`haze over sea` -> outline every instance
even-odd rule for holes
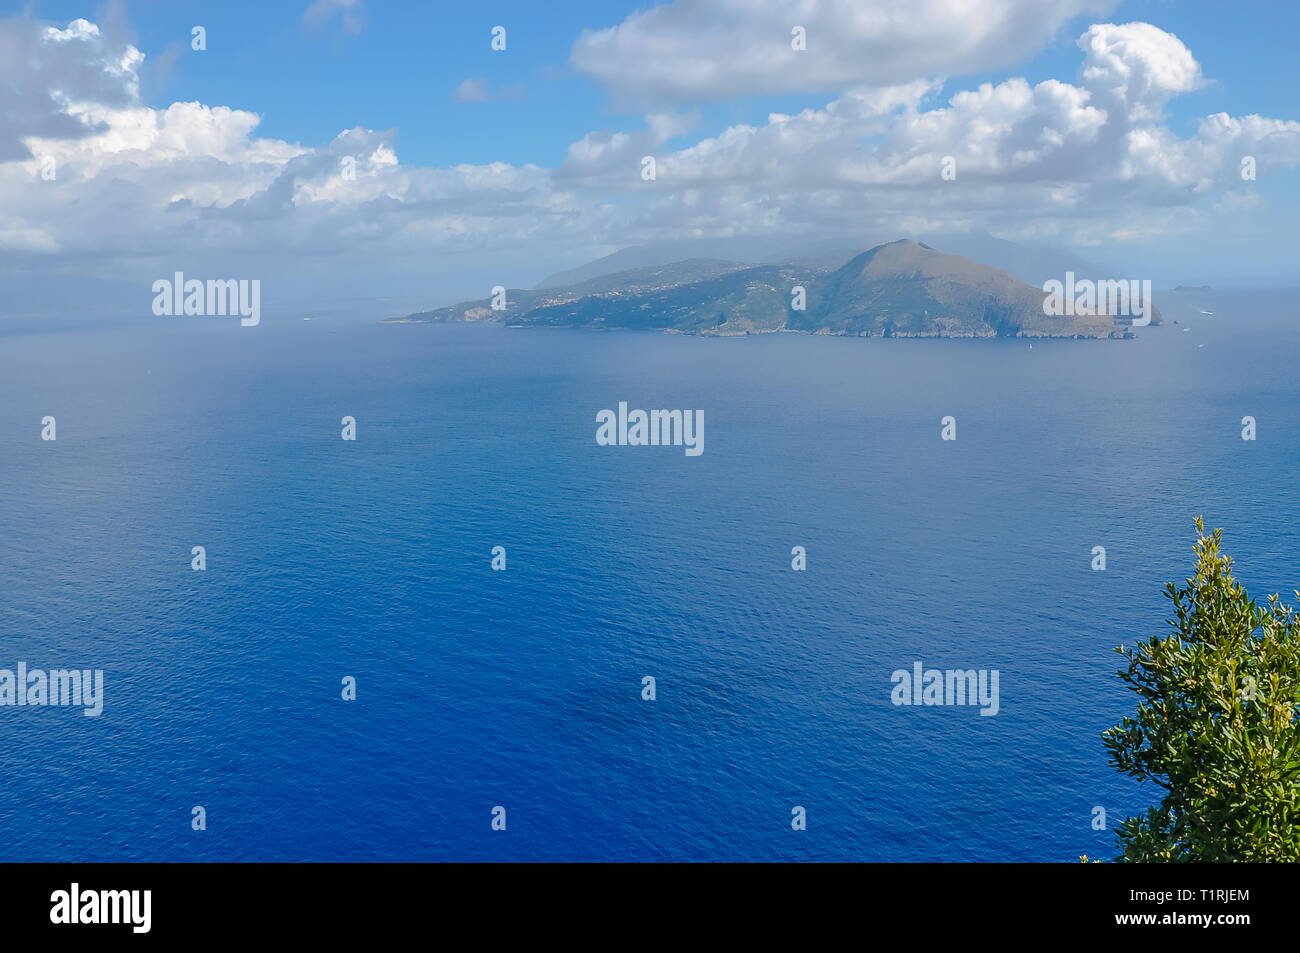
[[[222,860],[667,859],[1060,860],[1114,856],[1113,832],[1091,830],[1092,808],[1103,805],[1111,826],[1157,797],[1109,768],[1098,734],[1134,709],[1111,648],[1165,631],[1164,583],[1192,572],[1193,516],[1222,527],[1239,576],[1256,598],[1300,587],[1297,464],[1300,460],[1299,341],[1290,292],[1163,295],[1164,324],[1128,341],[872,340],[782,334],[731,338],[265,317],[256,329],[229,318],[157,318],[138,324],[46,330],[0,325],[0,579],[0,666],[103,668],[104,714],[90,719],[74,708],[0,708],[0,855],[9,860]],[[890,673],[918,661],[927,667],[1000,670],[1000,709],[892,706]],[[596,446],[596,412],[622,401],[632,407],[704,410],[705,448]],[[791,547],[807,548],[807,572],[790,571]],[[942,416],[957,417],[958,440],[940,441]],[[343,415],[357,418],[356,443],[339,439]],[[42,416],[57,417],[57,441],[40,440]],[[793,805],[807,807],[808,830],[790,830]],[[508,830],[490,830],[493,806],[508,808]],[[192,806],[206,807],[207,831],[190,830]],[[357,678],[357,701],[340,700],[341,678]],[[190,570],[194,545],[207,547],[207,571]],[[1244,415],[1258,420],[1258,440],[1240,439]],[[657,678],[657,701],[641,701],[644,675]],[[495,545],[509,552],[506,572],[490,570]],[[1107,571],[1089,569],[1096,545],[1107,548]]]

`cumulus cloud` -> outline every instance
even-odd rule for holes
[[[1078,41],[1078,45],[1087,55],[1080,74],[1081,81],[1104,106],[1118,107],[1134,122],[1159,119],[1163,105],[1173,97],[1200,88],[1204,83],[1200,67],[1189,51],[1176,36],[1147,23],[1129,23],[1124,25],[1104,24],[1092,26]]]
[[[426,256],[430,249],[463,249],[526,241],[557,221],[576,218],[572,197],[552,187],[546,169],[500,164],[433,169],[401,166],[394,147],[395,131],[345,130],[329,143],[314,147],[256,136],[261,117],[249,111],[189,101],[155,109],[141,102],[137,71],[145,57],[130,44],[106,42],[96,26],[80,19],[61,29],[20,18],[0,22],[0,46],[31,52],[36,71],[6,57],[0,92],[13,107],[0,112],[0,142],[8,144],[8,161],[0,161],[0,248],[18,255],[75,263],[80,270],[116,272],[124,261],[151,268],[175,255],[238,254],[264,262],[290,255],[348,255],[373,247],[376,258],[396,249]]]
[[[851,0],[675,0],[631,15],[617,26],[582,32],[571,51],[571,64],[623,97],[669,101],[711,101],[758,93],[819,92],[866,84],[891,85],[940,74],[960,75],[1009,66],[1040,49],[1065,23],[1082,14],[1105,14],[1117,0]],[[794,50],[792,30],[803,27],[806,50]]]
[[[104,36],[98,26],[83,19],[74,20],[65,27],[41,26],[25,19],[0,21],[0,142],[0,162],[32,155],[22,141],[29,136],[68,138],[89,135],[96,127],[69,109],[69,103],[91,101],[111,106],[135,102],[139,93],[136,71],[144,56],[132,45],[113,42]]]
[[[644,117],[645,129],[632,133],[603,131],[591,132],[568,147],[564,161],[557,171],[557,177],[563,180],[580,181],[590,188],[602,183],[618,191],[627,186],[630,170],[635,170],[639,179],[641,159],[649,152],[657,149],[673,138],[686,134],[699,122],[698,114],[652,113]]]
[[[639,131],[590,133],[572,144],[557,168],[499,163],[430,168],[402,164],[395,131],[351,127],[324,144],[301,144],[257,136],[260,116],[245,110],[190,101],[156,109],[141,102],[137,73],[144,57],[128,42],[108,39],[85,20],[53,28],[22,18],[0,22],[0,48],[23,53],[0,61],[0,248],[9,269],[40,263],[116,275],[131,269],[164,275],[183,258],[203,263],[238,254],[262,267],[291,269],[311,260],[345,260],[348,272],[464,255],[549,254],[699,235],[910,233],[978,227],[1007,236],[1050,234],[1077,242],[1127,239],[1207,227],[1213,216],[1251,214],[1252,190],[1239,176],[1242,156],[1252,155],[1261,177],[1300,160],[1300,122],[1249,115],[1210,114],[1185,138],[1164,123],[1165,106],[1205,83],[1199,64],[1177,37],[1147,24],[1094,24],[1078,39],[1080,66],[1073,81],[1010,78],[938,97],[945,83],[933,78],[853,86],[824,105],[698,137],[699,115],[669,109],[647,113]],[[658,160],[655,180],[641,178],[642,155]],[[950,157],[956,178],[939,175]]]
[[[895,229],[904,221],[931,228],[996,227],[1008,233],[1056,235],[1087,243],[1114,237],[1131,239],[1194,226],[1203,213],[1197,200],[1209,190],[1240,188],[1240,159],[1249,154],[1267,171],[1300,162],[1300,122],[1215,114],[1202,120],[1194,136],[1182,139],[1162,122],[1165,104],[1205,83],[1198,62],[1176,36],[1142,23],[1093,25],[1078,40],[1084,57],[1074,84],[1052,79],[1033,85],[1018,77],[957,92],[944,105],[927,105],[941,85],[936,81],[850,90],[824,107],[791,115],[773,114],[765,125],[738,125],[681,150],[658,154],[655,183],[634,182],[629,152],[614,138],[580,152],[588,178],[602,172],[595,160],[605,160],[605,185],[655,192],[639,224],[657,228],[675,220],[697,230],[800,228],[844,232],[869,224]],[[956,173],[951,182],[940,178],[946,161]]]

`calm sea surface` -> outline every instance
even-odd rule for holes
[[[1299,587],[1300,333],[1288,294],[1164,296],[1167,324],[1128,342],[871,340],[774,335],[738,339],[267,318],[255,329],[231,319],[166,319],[101,329],[0,330],[0,667],[103,669],[103,716],[68,708],[0,707],[0,860],[742,859],[1057,860],[1114,855],[1113,833],[1091,830],[1092,808],[1103,805],[1112,825],[1156,796],[1110,769],[1098,734],[1132,709],[1111,646],[1165,631],[1164,583],[1190,574],[1194,515],[1223,528],[1241,578],[1255,596]],[[919,660],[927,667],[999,670],[1000,713],[982,718],[977,707],[894,707],[890,674]],[[706,449],[596,446],[595,413],[622,400],[635,408],[703,409]],[[942,416],[957,417],[958,440],[940,441]],[[808,571],[791,571],[791,547],[806,547]],[[57,441],[39,439],[43,416],[57,417]],[[357,441],[340,440],[342,416],[357,418]],[[807,831],[791,831],[792,806],[807,808]],[[190,570],[194,545],[207,547],[207,571]],[[1240,439],[1243,416],[1257,418],[1258,440]],[[506,547],[507,571],[491,571],[492,547]],[[1089,569],[1096,545],[1107,548],[1107,571]],[[357,700],[340,699],[342,677],[356,677]],[[191,830],[193,806],[206,807],[207,831]],[[657,679],[657,701],[640,699],[645,675]],[[496,805],[507,808],[507,831],[489,827]]]

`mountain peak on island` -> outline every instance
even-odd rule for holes
[[[399,318],[392,322],[492,321],[514,326],[574,327],[653,330],[713,335],[732,335],[786,331],[838,335],[901,337],[1123,337],[1132,335],[1109,314],[1051,315],[1044,306],[1045,292],[1006,273],[961,256],[944,253],[924,243],[905,238],[871,247],[837,269],[796,264],[751,266],[712,259],[690,259],[659,267],[641,267],[561,287],[508,290],[504,309],[494,310],[487,299]]]

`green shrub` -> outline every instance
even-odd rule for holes
[[[1102,734],[1112,764],[1120,771],[1165,789],[1163,800],[1144,814],[1125,819],[1117,829],[1122,861],[1300,861],[1300,730],[1297,726],[1297,704],[1300,700],[1300,615],[1271,595],[1267,606],[1258,606],[1231,574],[1231,558],[1220,554],[1221,529],[1207,537],[1198,517],[1197,570],[1183,588],[1165,587],[1173,603],[1172,633],[1129,648],[1116,649],[1129,663],[1118,674],[1138,696],[1137,714]]]

